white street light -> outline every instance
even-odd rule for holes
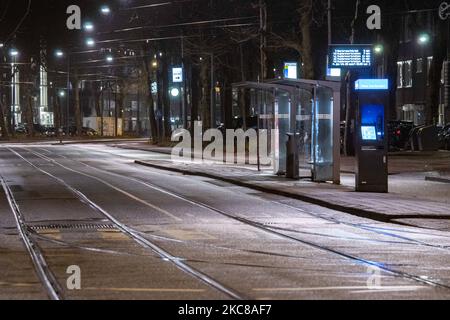
[[[86,22],[84,25],[84,27],[85,31],[90,32],[94,30],[94,25],[90,22]]]
[[[94,39],[90,38],[89,37],[86,41],[87,46],[92,47],[96,44],[95,43]]]
[[[55,54],[56,56],[56,57],[60,58],[64,56],[64,52],[61,50],[56,50]]]
[[[61,97],[65,97],[65,92],[61,90],[59,93],[60,98]]]
[[[104,15],[109,15],[111,12],[111,10],[109,6],[105,5],[103,5],[102,7],[101,5],[100,12]]]
[[[110,55],[109,54],[106,58],[106,61],[110,63],[113,62],[114,58]]]
[[[19,55],[19,54],[18,50],[14,49],[11,49],[10,51],[10,55],[13,57],[15,57]]]
[[[430,40],[430,38],[429,34],[425,33],[420,34],[418,40],[419,44],[423,45],[427,44]]]
[[[180,90],[177,88],[173,88],[172,87],[171,92],[172,97],[178,97],[180,93]]]

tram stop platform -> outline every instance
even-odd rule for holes
[[[439,152],[428,155],[406,154],[390,156],[390,176],[389,181],[390,193],[386,194],[366,193],[358,193],[354,191],[354,158],[341,158],[341,185],[330,183],[317,183],[309,179],[291,180],[273,175],[273,168],[263,167],[260,172],[255,165],[232,165],[220,163],[211,164],[177,163],[172,161],[170,155],[170,148],[158,148],[143,143],[115,145],[120,148],[149,151],[147,159],[136,161],[136,164],[147,166],[152,168],[221,181],[224,185],[245,187],[256,191],[303,201],[321,206],[355,216],[382,222],[388,222],[448,231],[450,230],[450,179],[450,152]],[[408,166],[402,165],[406,162]]]

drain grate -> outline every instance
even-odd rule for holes
[[[112,224],[48,224],[46,225],[39,225],[29,226],[30,229],[34,231],[58,230],[73,231],[82,231],[105,230],[115,230],[113,231],[119,230]]]

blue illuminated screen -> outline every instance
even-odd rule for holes
[[[383,141],[385,134],[385,122],[384,105],[367,104],[369,105],[361,105],[361,128],[362,140],[369,141]]]
[[[374,126],[362,126],[361,129],[362,135],[362,139],[365,140],[372,141],[376,141],[377,139],[376,127]]]

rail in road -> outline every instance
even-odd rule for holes
[[[305,241],[290,234],[295,231],[270,226],[229,213],[197,200],[192,199],[144,180],[135,177],[125,176],[87,164],[81,161],[54,154],[63,159],[79,163],[86,167],[105,174],[128,180],[187,203],[215,213],[236,221],[245,225],[287,240],[333,254],[345,259],[358,263],[376,267],[395,276],[412,280],[420,283],[445,289],[450,289],[448,285],[437,281],[426,279],[420,276],[385,266],[382,262],[370,261],[356,255],[351,254],[310,241]],[[232,289],[228,288],[185,263],[179,258],[175,258],[171,254],[147,239],[131,228],[122,223],[81,192],[71,186],[64,180],[55,176],[26,159],[24,155],[10,148],[9,150],[37,170],[53,178],[72,192],[82,201],[86,202],[110,220],[117,228],[140,244],[158,253],[163,258],[176,264],[179,268],[211,286],[225,293],[236,300],[244,297]],[[320,219],[344,224],[351,227],[410,242],[413,245],[431,247],[435,249],[448,251],[448,247],[430,244],[422,241],[396,234],[390,231],[344,222],[307,211],[301,211]],[[21,149],[75,174],[82,175],[100,182],[117,191],[121,192],[136,201],[141,201],[138,197],[94,175],[70,168],[58,161],[42,153],[26,148]],[[299,210],[301,209],[278,202],[293,209]]]

